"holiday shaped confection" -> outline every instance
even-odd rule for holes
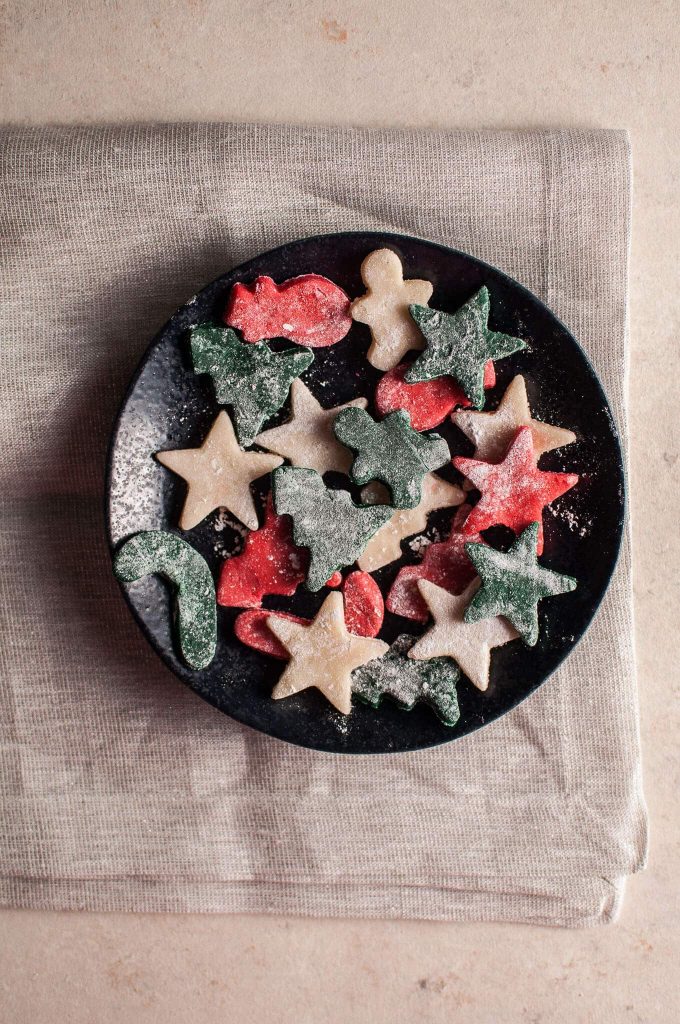
[[[205,668],[213,659],[216,648],[216,621],[215,588],[208,564],[198,551],[174,534],[162,531],[143,531],[130,538],[118,549],[114,562],[114,573],[121,582],[132,582],[151,574],[161,575],[176,587],[177,631],[182,656],[189,666],[197,670]]]
[[[345,715],[351,712],[352,671],[386,652],[389,646],[381,640],[355,636],[349,633],[345,624],[342,595],[334,590],[327,597],[313,621],[307,626],[271,615],[267,622],[271,631],[289,653],[290,659],[272,694],[273,699],[285,698],[311,687],[319,689],[335,708]]]
[[[532,419],[524,379],[521,375],[517,375],[508,386],[495,412],[482,412],[465,409],[459,409],[452,413],[451,419],[475,445],[474,459],[487,462],[498,462],[502,459],[520,427],[527,426],[531,429],[534,453],[537,458],[545,452],[570,444],[576,440],[576,435],[570,430]]]
[[[440,467],[449,461],[450,453],[446,441],[437,434],[423,435],[411,428],[408,413],[399,410],[377,423],[365,410],[347,409],[337,415],[334,426],[336,437],[356,454],[350,471],[354,483],[362,485],[372,480],[380,480],[390,489],[392,506],[400,509],[417,507],[422,498],[422,480],[427,473]]]
[[[481,540],[478,534],[469,535],[462,532],[462,526],[470,511],[470,505],[462,505],[453,518],[449,538],[426,546],[422,561],[418,564],[403,566],[399,571],[386,598],[386,607],[391,613],[420,622],[426,622],[429,615],[428,607],[421,595],[418,586],[418,580],[427,580],[453,594],[460,594],[475,578],[475,570],[466,552],[466,543],[472,539]]]
[[[283,461],[280,457],[253,452],[244,452],[238,445],[230,418],[225,411],[220,411],[203,443],[199,448],[164,451],[156,453],[156,460],[186,481],[188,487],[179,523],[181,530],[191,530],[215,509],[225,508],[251,530],[257,529],[258,519],[250,488],[251,482],[279,466]]]
[[[524,348],[526,343],[518,338],[491,330],[488,325],[490,306],[489,290],[484,286],[453,315],[418,305],[411,306],[410,313],[426,340],[426,347],[405,373],[406,383],[416,383],[447,375],[454,377],[475,408],[484,406],[484,378],[487,361],[503,358]]]
[[[519,429],[502,462],[495,464],[459,457],[452,460],[455,467],[468,478],[481,493],[481,497],[468,516],[463,527],[463,533],[477,533],[491,526],[502,524],[519,533],[532,523],[538,523],[537,542],[537,553],[541,555],[543,548],[542,510],[554,500],[576,485],[579,479],[576,474],[543,472],[537,469],[531,428],[526,426]]]
[[[345,621],[349,632],[356,635],[370,637],[376,637],[383,623],[384,613],[384,604],[382,594],[378,585],[369,573],[361,571],[353,571],[345,578],[342,588],[345,604]]]
[[[519,635],[506,619],[501,617],[489,618],[472,623],[466,622],[464,618],[465,611],[479,585],[479,581],[475,579],[461,595],[453,595],[427,580],[420,580],[418,586],[432,616],[434,623],[408,652],[408,657],[420,660],[443,657],[452,658],[474,686],[483,691],[488,688],[491,650],[516,639]]]
[[[240,342],[234,330],[204,324],[191,329],[191,350],[194,369],[197,374],[208,374],[213,381],[218,403],[232,406],[237,436],[240,444],[246,448],[252,443],[264,424],[286,401],[292,381],[307,369],[314,357],[312,352],[299,349],[275,353],[263,342],[249,344]]]
[[[305,274],[277,284],[269,276],[260,276],[251,284],[237,283],[232,287],[224,319],[227,325],[238,329],[247,343],[255,343],[265,339],[284,338],[311,348],[331,346],[343,339],[351,328],[350,301],[344,291],[327,278],[316,274]]]
[[[486,545],[472,543],[466,544],[466,551],[481,579],[481,586],[472,599],[464,615],[466,623],[474,623],[500,615],[512,623],[529,647],[537,643],[539,632],[537,604],[541,599],[571,592],[578,586],[575,579],[540,566],[537,560],[536,549],[539,524],[534,522],[524,530],[506,553]]]
[[[273,476],[274,503],[277,513],[292,516],[293,540],[297,546],[308,548],[310,556],[306,585],[310,591],[318,591],[334,571],[355,562],[372,536],[393,514],[393,508],[383,505],[357,506],[347,491],[328,489],[319,474],[312,470],[283,466],[276,470]]]
[[[389,697],[405,710],[411,710],[419,700],[429,705],[447,726],[454,727],[460,716],[457,695],[457,685],[461,672],[449,657],[435,658],[424,661],[411,660],[407,656],[414,643],[413,636],[400,635],[383,656],[365,664],[352,672],[352,688],[355,695],[375,708],[379,708],[384,696]]]
[[[404,379],[410,364],[403,363],[382,376],[376,388],[374,399],[377,412],[383,417],[400,408],[409,413],[411,425],[417,431],[429,430],[441,424],[457,406],[470,406],[470,402],[458,383],[450,376],[437,377],[430,380],[409,384]],[[495,373],[492,361],[488,361],[485,367],[484,380],[484,389],[492,388],[495,384]]]
[[[301,380],[295,379],[291,386],[291,418],[283,425],[269,429],[258,435],[256,439],[257,444],[286,458],[296,467],[313,469],[321,475],[329,471],[348,473],[352,462],[352,453],[336,439],[333,428],[334,421],[339,412],[347,408],[366,408],[367,400],[363,397],[333,408],[325,409]]]
[[[433,287],[430,282],[416,279],[404,280],[401,260],[391,249],[381,249],[370,253],[364,260],[361,266],[362,279],[368,290],[351,304],[351,314],[354,320],[368,325],[371,331],[372,343],[367,354],[368,361],[378,370],[390,370],[398,364],[406,352],[412,349],[422,349],[424,344],[422,336],[409,314],[409,308],[413,303],[424,307],[432,296]]]
[[[364,551],[357,561],[360,569],[372,573],[402,556],[401,541],[423,531],[427,525],[428,514],[432,511],[443,508],[460,505],[464,496],[461,489],[433,473],[428,473],[423,477],[421,502],[414,508],[396,510],[389,521],[377,531],[368,543]],[[372,503],[389,500],[388,494],[382,484],[374,482],[366,486],[361,493],[362,503]]]

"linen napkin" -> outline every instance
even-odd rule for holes
[[[0,367],[2,376],[0,481],[1,757],[0,901],[24,907],[167,911],[267,911],[293,914],[510,920],[575,925],[611,920],[619,907],[625,876],[641,867],[646,850],[646,814],[641,794],[628,535],[611,587],[585,639],[544,687],[506,717],[462,740],[420,753],[363,757],[338,756],[297,748],[244,728],[204,703],[171,675],[146,645],[112,578],[103,525],[104,458],[108,435],[131,373],[157,328],[203,284],[257,253],[305,235],[342,230],[389,230],[430,238],[492,262],[540,296],[571,329],[594,361],[625,442],[626,298],[630,195],[629,149],[626,134],[613,131],[433,132],[213,124],[5,130],[0,144]]]

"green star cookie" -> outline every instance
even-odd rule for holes
[[[356,506],[347,490],[328,490],[317,471],[289,466],[282,466],[273,473],[273,494],[276,513],[291,515],[293,522],[293,538],[296,545],[307,548],[311,552],[306,584],[309,590],[318,591],[336,570],[354,562],[363,551],[369,540],[394,514],[394,508],[384,505]]]
[[[426,340],[426,349],[414,362],[406,373],[404,378],[407,383],[417,383],[448,375],[456,379],[475,408],[482,408],[484,404],[484,369],[487,362],[508,356],[526,346],[523,340],[488,329],[490,303],[489,290],[484,286],[453,315],[426,306],[410,305],[410,313]]]
[[[264,342],[252,343],[241,342],[234,330],[203,323],[191,329],[191,350],[194,369],[197,374],[207,373],[212,377],[218,403],[232,405],[238,439],[243,448],[252,444],[265,421],[283,405],[288,395],[292,381],[305,371],[314,359],[313,352],[298,347],[294,350],[275,353]]]
[[[574,578],[539,566],[536,554],[538,523],[533,523],[520,534],[506,554],[485,544],[466,542],[465,549],[483,583],[464,612],[464,620],[469,623],[496,616],[502,616],[509,620],[529,646],[535,645],[539,636],[537,604],[543,597],[555,596],[573,591],[578,584]]]
[[[341,443],[356,453],[350,473],[354,482],[361,485],[377,479],[385,483],[391,491],[393,507],[400,509],[414,508],[421,502],[423,477],[429,472],[440,467],[451,459],[447,442],[437,434],[423,435],[411,428],[409,413],[403,410],[392,412],[383,420],[377,423],[364,409],[348,408],[339,413],[334,422],[335,435]]]
[[[384,655],[365,664],[352,672],[352,690],[359,698],[375,708],[379,706],[383,696],[389,696],[405,710],[411,710],[418,701],[422,701],[432,707],[440,719],[448,726],[455,726],[460,716],[456,686],[460,676],[460,669],[450,658],[440,657],[422,661],[410,659],[406,656],[415,638],[405,634],[399,636]]]
[[[143,531],[128,539],[118,550],[114,562],[114,573],[121,582],[133,582],[149,574],[160,574],[177,586],[177,628],[181,652],[186,662],[193,668],[199,670],[206,667],[213,659],[216,647],[216,604],[214,583],[207,563],[197,550],[175,534],[162,531]]]

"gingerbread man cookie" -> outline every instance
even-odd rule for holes
[[[390,248],[372,251],[364,260],[361,266],[362,279],[367,288],[366,293],[351,304],[352,319],[370,326],[373,341],[367,353],[368,361],[376,368],[383,371],[394,369],[408,350],[424,348],[425,343],[422,335],[409,312],[409,305],[426,306],[432,294],[433,286],[429,281],[414,279],[404,281],[401,260]]]

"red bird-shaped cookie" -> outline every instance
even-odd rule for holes
[[[493,464],[457,456],[452,460],[454,466],[468,478],[481,493],[480,501],[473,507],[462,528],[465,534],[477,533],[489,527],[500,524],[506,525],[518,534],[535,521],[539,524],[537,554],[541,555],[543,548],[542,509],[578,483],[578,474],[543,472],[537,469],[531,427],[525,426],[519,429],[502,462]]]
[[[237,283],[232,287],[224,318],[226,324],[241,331],[244,341],[254,343],[265,339],[284,338],[311,348],[331,346],[344,338],[352,324],[349,298],[341,288],[323,276],[309,273],[277,284],[269,276],[260,276],[250,284]]]

